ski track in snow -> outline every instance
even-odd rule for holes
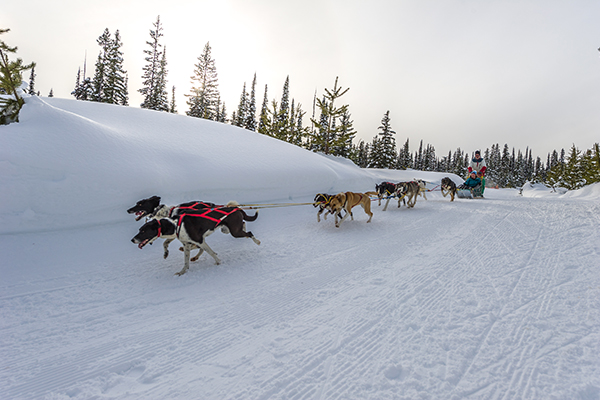
[[[438,193],[428,194],[428,202],[420,198],[415,209],[397,208],[393,201],[386,212],[374,202],[372,224],[360,207],[354,210],[354,221],[347,220],[335,229],[332,216],[317,224],[315,210],[308,206],[264,210],[248,227],[262,242],[261,246],[216,232],[207,241],[224,262],[218,266],[205,254],[181,278],[172,275],[181,268],[183,258],[174,241],[168,260],[163,260],[161,243],[140,251],[129,241],[141,224],[133,222],[100,228],[108,249],[91,249],[89,259],[68,261],[82,268],[63,268],[35,278],[14,278],[0,286],[0,399],[151,399],[419,399],[600,399],[600,277],[598,270],[600,234],[600,208],[595,202],[521,198],[512,191],[486,191],[486,200],[458,200],[452,203]],[[83,244],[77,230],[63,233],[67,240],[46,234],[5,237],[1,249],[12,257],[11,248],[27,248],[24,243],[33,239],[68,248]]]

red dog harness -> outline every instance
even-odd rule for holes
[[[215,228],[228,216],[235,212],[240,208],[234,207],[229,212],[222,209],[226,207],[219,207],[217,208],[209,208],[204,212],[200,214],[181,214],[178,221],[176,234],[179,238],[179,234],[183,218],[183,217],[187,216],[200,217],[216,222]]]

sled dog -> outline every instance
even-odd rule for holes
[[[367,223],[371,221],[373,214],[370,208],[370,195],[378,195],[378,192],[370,192],[362,193],[346,192],[335,195],[331,202],[331,207],[335,216],[335,224],[337,228],[349,215],[353,221],[353,215],[351,214],[352,208],[360,204],[363,208],[365,212],[369,217]],[[346,215],[338,221],[338,215],[340,215],[341,210],[346,210]]]
[[[457,192],[457,188],[455,183],[448,177],[444,177],[441,182],[441,191],[444,197],[446,197],[449,193],[451,197],[451,201],[454,201],[455,196]]]
[[[244,221],[253,221],[259,215],[249,216],[241,209],[237,207],[220,207],[201,210],[190,210],[189,212],[180,214],[176,219],[170,218],[151,219],[140,228],[138,234],[133,237],[131,241],[141,249],[146,245],[152,243],[161,236],[166,239],[163,245],[165,259],[168,255],[168,244],[176,238],[183,244],[184,258],[184,268],[175,275],[182,275],[189,269],[190,251],[197,248],[200,252],[190,261],[194,261],[205,251],[212,256],[216,264],[222,263],[217,254],[206,244],[206,238],[222,225],[226,226],[233,237],[240,238],[247,237],[252,239],[258,246],[261,242],[250,232],[244,231]]]

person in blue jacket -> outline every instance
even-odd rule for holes
[[[473,194],[473,196],[478,197],[482,197],[481,188],[481,182],[482,184],[481,178],[479,178],[476,171],[471,171],[469,178],[464,182],[465,183],[458,188],[463,189],[470,189]]]

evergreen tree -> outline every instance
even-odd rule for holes
[[[177,112],[175,96],[175,86],[172,86],[172,91],[171,102],[169,108],[169,112],[172,113],[176,114]]]
[[[353,126],[353,121],[350,114],[348,110],[346,109],[340,118],[339,123],[339,130],[338,137],[332,149],[332,154],[338,156],[348,158],[350,154],[352,147],[352,143],[355,136],[356,132]]]
[[[53,88],[51,88],[49,93],[48,96],[49,97],[54,97],[53,90]]]
[[[22,72],[35,67],[35,62],[24,66],[22,59],[18,58],[14,62],[8,59],[8,53],[16,53],[18,47],[10,47],[4,41],[0,40],[0,94],[6,94],[11,97],[6,97],[0,98],[0,125],[8,124],[12,122],[18,122],[18,115],[24,103],[23,99],[19,93],[19,89],[22,83]],[[9,32],[11,29],[0,29],[0,35]]]
[[[246,91],[246,84],[244,81],[243,89],[238,106],[237,112],[235,113],[235,117],[231,120],[231,124],[239,127],[243,127],[246,119],[248,98],[248,95]]]
[[[113,36],[115,36],[114,40],[109,40],[105,63],[105,68],[106,80],[104,90],[104,97],[103,101],[112,104],[128,105],[128,94],[126,72],[123,68],[124,59],[121,49],[122,44],[119,31],[118,29]]]
[[[580,188],[584,186],[585,184],[584,172],[582,168],[581,159],[581,153],[579,149],[573,144],[569,154],[566,160],[565,168],[563,174],[562,179],[562,183],[564,187],[570,190],[575,190]]]
[[[374,159],[376,165],[373,165],[374,168],[391,168],[395,167],[397,157],[395,140],[394,136],[396,132],[392,130],[390,122],[389,109],[384,115],[382,119],[381,124],[378,128],[381,132],[378,133],[379,139],[377,143],[377,149],[381,154],[376,155]]]
[[[336,106],[335,102],[349,90],[349,88],[343,89],[338,86],[338,80],[337,76],[332,90],[326,89],[322,100],[317,100],[317,105],[321,113],[320,119],[318,121],[313,118],[311,120],[318,129],[310,134],[310,139],[312,150],[329,154],[334,147],[339,146],[339,142],[344,142],[348,139],[340,136],[342,126],[337,126],[336,121],[344,115],[347,111],[349,105]]]
[[[160,42],[160,38],[163,36],[160,16],[157,16],[157,20],[153,25],[154,29],[150,29],[150,41],[145,41],[149,48],[144,51],[146,64],[143,68],[143,73],[142,77],[143,83],[143,87],[137,91],[143,95],[143,101],[140,105],[141,108],[163,111],[168,111],[168,95],[166,91],[166,81],[167,72],[166,67],[167,63],[166,58],[166,50],[162,50],[163,45]]]
[[[412,159],[409,147],[409,140],[408,137],[402,148],[400,149],[398,157],[398,161],[396,167],[398,169],[407,170],[405,169],[412,168],[412,163],[411,161]]]
[[[36,76],[35,71],[35,67],[34,65],[31,69],[30,77],[29,82],[29,86],[27,92],[28,94],[33,96],[36,95],[35,84],[35,78]]]
[[[256,131],[257,127],[256,114],[256,74],[255,72],[252,84],[249,98],[247,103],[245,120],[244,123],[244,128],[252,131]]]
[[[270,125],[268,105],[268,88],[266,84],[264,94],[263,101],[259,118],[257,131],[262,134],[267,134],[270,130]]]
[[[97,102],[106,102],[107,95],[106,91],[107,75],[108,54],[110,50],[112,40],[108,28],[105,28],[104,32],[98,37],[97,42],[101,48],[95,65],[95,73],[92,81],[93,85],[93,91],[91,100]],[[108,96],[110,96],[110,88],[109,90]]]
[[[385,159],[384,161],[382,148],[380,139],[377,134],[373,139],[371,143],[368,161],[368,168],[384,168]]]
[[[198,58],[198,62],[195,66],[194,74],[191,78],[192,82],[192,87],[189,94],[187,103],[190,109],[186,114],[190,116],[201,118],[215,120],[217,113],[217,102],[220,97],[218,89],[218,79],[215,61],[211,55],[211,48],[209,42],[207,42],[202,53]]]

